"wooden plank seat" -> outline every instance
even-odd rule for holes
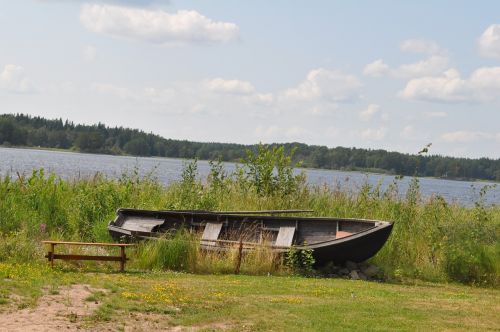
[[[275,244],[276,247],[290,247],[292,244],[296,228],[295,227],[287,226],[280,226],[279,230]]]
[[[49,259],[48,260],[53,268],[55,259],[68,260],[81,260],[104,261],[115,261],[120,262],[120,271],[123,272],[125,268],[125,264],[128,259],[126,256],[125,248],[128,247],[134,246],[134,244],[110,243],[96,243],[80,242],[58,241],[42,241],[42,243],[50,245],[50,249],[45,257]],[[87,255],[71,254],[56,254],[55,249],[56,245],[79,246],[89,246],[112,247],[120,247],[120,256]]]
[[[201,239],[201,244],[206,245],[215,245],[218,240],[218,238],[222,228],[222,222],[207,222]]]
[[[336,233],[336,237],[334,238],[338,239],[352,235],[353,233],[348,232],[344,231],[337,231]]]

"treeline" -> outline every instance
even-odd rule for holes
[[[53,120],[21,114],[0,114],[0,145],[70,149],[83,152],[111,154],[126,154],[138,156],[155,156],[179,158],[220,159],[224,161],[238,161],[245,156],[247,149],[256,150],[257,146],[225,143],[206,143],[167,139],[155,134],[121,127],[107,127],[103,124],[89,125],[82,125],[60,119]],[[500,181],[500,159],[495,160],[487,158],[474,159],[446,157],[433,155],[429,156],[413,155],[387,151],[339,147],[311,146],[300,143],[285,143],[285,151],[295,149],[294,162],[301,161],[304,167],[347,170],[359,170],[385,172],[391,174],[410,175],[429,176],[453,179],[479,179]]]

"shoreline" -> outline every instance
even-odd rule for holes
[[[143,156],[123,154],[100,153],[90,152],[82,152],[77,150],[56,148],[42,147],[16,146],[8,146],[0,145],[0,148],[41,151],[58,152],[79,154],[103,156],[129,157],[134,158],[164,159],[183,160],[193,160],[196,158],[162,157],[164,156]],[[328,171],[350,172],[357,173],[373,174],[378,175],[395,177],[399,175],[388,172],[379,172],[368,169],[333,169],[325,168],[303,167],[294,167],[294,169],[301,170]],[[417,176],[417,178],[425,179],[444,180],[462,182],[482,182],[494,184],[500,184],[500,181],[485,179],[447,178],[428,176]],[[221,161],[225,163],[241,164],[239,161]],[[414,176],[408,175],[404,175],[401,177],[407,177],[411,178]],[[210,160],[200,159],[196,160],[207,162]]]

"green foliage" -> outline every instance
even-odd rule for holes
[[[295,149],[292,149],[289,154],[286,154],[283,146],[279,147],[270,147],[266,145],[259,144],[256,152],[248,149],[246,158],[242,160],[247,181],[256,191],[259,196],[268,196],[279,195],[283,197],[295,194],[305,183],[305,176],[302,172],[298,175],[294,175],[294,169],[292,163],[292,159]]]
[[[221,251],[201,250],[199,243],[199,234],[194,234],[190,233],[185,230],[180,230],[173,234],[168,234],[163,238],[157,240],[145,241],[140,243],[132,260],[132,266],[140,269],[159,270],[170,270],[209,274],[223,274],[234,273],[238,257],[238,246],[228,247],[226,251]],[[244,254],[241,261],[240,271],[245,274],[259,275],[272,273],[279,274],[283,272],[278,260],[277,254],[273,252],[269,247],[263,246],[258,246],[252,251]]]
[[[445,250],[445,272],[455,280],[468,283],[485,284],[500,284],[500,224],[494,221],[495,216],[491,208],[487,207],[484,200],[487,191],[494,186],[486,185],[480,189],[479,198],[475,203],[471,218],[468,223],[456,228],[448,234]]]
[[[224,189],[226,185],[226,181],[228,177],[221,159],[220,158],[215,161],[209,161],[210,171],[207,179],[209,183],[210,187],[216,190],[220,189]]]
[[[314,271],[313,267],[315,263],[315,260],[313,256],[313,249],[308,248],[306,249],[296,249],[295,247],[291,247],[286,253],[284,258],[285,266],[293,272],[301,275],[310,276],[314,275]]]
[[[146,269],[150,269],[186,271],[191,271],[195,269],[198,247],[197,242],[195,237],[184,230],[180,230],[171,237],[160,238],[159,240],[146,241],[139,244],[136,255],[137,260],[136,265],[141,268]]]
[[[0,262],[4,261],[11,262],[21,261],[28,262],[35,262],[40,261],[43,257],[40,248],[41,245],[39,241],[35,241],[32,237],[30,237],[25,229],[23,229],[7,234],[2,234],[0,231]]]
[[[470,283],[480,285],[498,285],[500,282],[500,243],[488,245],[471,243],[470,241],[466,241],[461,246],[452,244],[446,252],[445,263],[445,270],[450,277],[454,280],[466,283]]]
[[[129,154],[133,155],[144,156],[150,156],[151,154],[151,149],[148,143],[144,137],[136,137],[126,143],[123,147],[124,151]]]
[[[136,168],[115,180],[97,174],[93,177],[75,180],[63,180],[40,169],[28,176],[4,177],[0,179],[0,261],[11,260],[26,262],[44,254],[39,241],[46,238],[89,241],[111,241],[106,228],[109,221],[113,219],[117,208],[124,207],[151,209],[204,209],[225,211],[300,208],[314,210],[316,216],[333,216],[341,218],[364,218],[394,221],[393,231],[386,244],[372,261],[381,268],[387,277],[397,279],[414,278],[443,281],[449,280],[482,285],[498,286],[500,271],[500,206],[486,206],[484,199],[489,186],[482,188],[475,206],[470,208],[447,202],[438,195],[425,200],[420,196],[418,179],[413,179],[404,197],[399,194],[399,180],[395,180],[384,192],[379,185],[364,184],[357,192],[349,191],[340,183],[333,187],[321,186],[308,186],[292,172],[291,157],[285,150],[261,147],[262,156],[249,154],[251,158],[233,175],[227,175],[220,161],[211,163],[210,176],[204,181],[198,177],[196,160],[186,164],[181,180],[165,188],[151,173],[141,178]],[[184,238],[174,237],[174,242],[161,241],[136,259],[146,267],[179,269],[193,272],[212,273],[233,273],[236,252],[233,248],[223,255],[193,253]],[[264,248],[243,257],[241,272],[255,274],[279,273],[280,265],[272,254]],[[313,263],[305,252],[288,255],[288,265],[297,267],[308,274]]]

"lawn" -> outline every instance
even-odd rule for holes
[[[472,208],[448,202],[438,196],[424,198],[420,195],[418,178],[413,178],[405,195],[401,195],[397,179],[385,190],[367,183],[354,192],[341,187],[309,186],[301,175],[294,175],[290,157],[281,150],[265,150],[250,156],[243,168],[231,175],[227,174],[220,163],[211,163],[210,175],[203,181],[197,173],[196,162],[186,164],[180,180],[165,188],[154,176],[139,177],[135,172],[114,180],[97,174],[92,178],[65,180],[39,169],[29,176],[0,177],[0,331],[55,330],[70,331],[80,329],[120,331],[181,330],[278,331],[380,330],[500,330],[500,206],[485,204],[484,196],[491,186],[483,186]],[[58,262],[52,270],[43,258],[45,251],[40,241],[49,239],[94,242],[111,242],[107,227],[119,207],[166,210],[199,209],[217,211],[284,209],[314,209],[314,216],[387,220],[395,222],[393,232],[382,250],[369,261],[380,268],[381,276],[386,282],[376,282],[307,277],[297,275],[324,275],[319,271],[303,274],[304,266],[288,266],[283,259],[278,267],[265,251],[256,251],[242,260],[241,275],[233,275],[234,261],[231,256],[205,255],[186,243],[194,243],[179,232],[164,240],[139,245],[131,254],[126,273],[115,273],[116,265],[89,263],[75,265]]]
[[[360,330],[500,330],[500,289],[480,288],[456,284],[432,283],[417,281],[396,284],[338,279],[272,276],[212,275],[199,275],[175,272],[151,272],[129,271],[125,273],[117,273],[104,269],[92,270],[58,266],[54,270],[43,264],[26,264],[0,263],[0,317],[13,319],[18,311],[35,310],[43,298],[58,293],[70,285],[88,285],[91,293],[82,300],[96,305],[91,312],[77,319],[72,311],[65,318],[69,327],[79,328],[121,330],[135,330],[157,328],[184,330],[275,331],[330,331],[335,329]]]

